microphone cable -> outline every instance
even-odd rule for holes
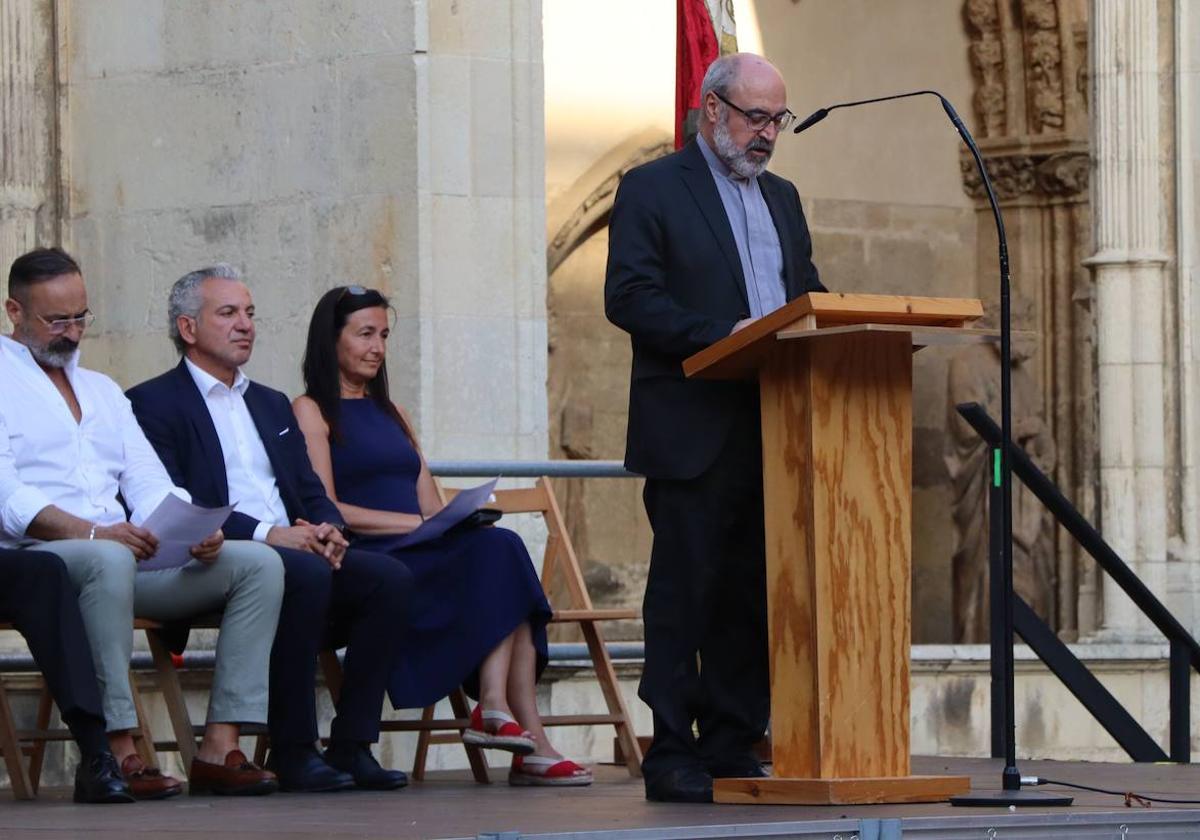
[[[1070,782],[1042,777],[1022,777],[1022,786],[1031,786],[1052,785],[1115,796],[1124,797],[1125,807],[1132,807],[1136,804],[1146,808],[1150,808],[1152,803],[1191,805],[1200,805],[1200,800],[1171,798],[1145,795],[1133,792],[1102,788]]]

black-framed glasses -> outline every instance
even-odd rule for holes
[[[749,128],[756,132],[760,132],[766,128],[768,124],[773,123],[778,131],[783,132],[789,127],[796,118],[795,114],[788,109],[772,115],[760,109],[745,110],[731,102],[714,90],[714,95],[722,102],[742,115],[746,121]]]
[[[95,314],[89,309],[77,315],[64,318],[58,318],[51,320],[35,313],[35,317],[45,325],[51,334],[60,335],[64,333],[73,326],[77,326],[84,330],[94,322]]]

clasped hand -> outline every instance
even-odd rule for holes
[[[298,518],[294,525],[289,527],[279,526],[272,527],[266,536],[269,544],[315,553],[323,557],[335,570],[340,568],[348,543],[338,528],[329,523],[313,524]]]
[[[129,522],[122,522],[114,525],[97,527],[94,532],[94,538],[109,540],[121,543],[130,549],[137,560],[144,560],[153,556],[158,550],[158,539],[147,529],[136,526]],[[206,564],[211,564],[216,560],[224,541],[223,533],[218,530],[197,545],[191,547],[190,552],[195,559]]]

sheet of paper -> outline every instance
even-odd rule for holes
[[[492,497],[492,493],[499,479],[498,477],[476,487],[460,490],[446,506],[396,543],[396,548],[405,548],[430,541],[442,536],[451,528],[485,505]]]
[[[158,551],[152,557],[138,563],[138,571],[162,570],[182,566],[191,560],[190,549],[220,529],[232,510],[232,506],[205,508],[187,502],[172,494],[168,494],[142,525],[159,539]]]

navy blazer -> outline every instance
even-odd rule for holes
[[[197,505],[213,507],[229,504],[229,491],[223,451],[205,401],[182,359],[176,368],[130,389],[127,394],[137,419],[176,485],[188,490]],[[286,394],[251,381],[243,397],[268,455],[290,523],[302,518],[310,522],[344,525],[344,520],[310,464],[305,441]],[[228,539],[251,539],[259,520],[235,510],[224,523],[223,532]]]
[[[681,150],[631,170],[620,181],[610,219],[604,308],[610,321],[631,335],[632,364],[625,466],[650,478],[687,480],[700,474],[716,459],[738,413],[758,405],[756,384],[684,378],[682,360],[729,335],[736,322],[749,316],[745,280],[733,233],[710,169],[694,139]],[[780,239],[786,297],[789,301],[810,291],[825,291],[812,260],[811,238],[796,188],[788,181],[766,171],[757,179]]]

